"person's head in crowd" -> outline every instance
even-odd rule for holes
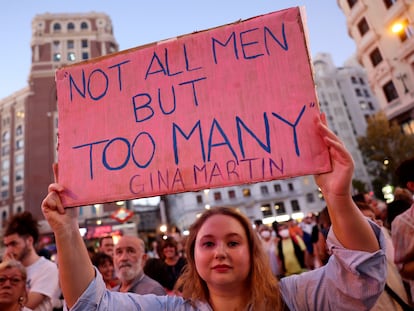
[[[6,248],[5,256],[11,259],[15,259],[23,263],[23,265],[27,266],[29,261],[33,261],[30,259],[38,256],[35,247],[39,237],[39,230],[37,221],[30,212],[25,211],[10,217],[6,224],[3,241]]]
[[[26,278],[27,278],[26,269],[19,261],[11,259],[12,260],[7,259],[0,263],[0,310],[5,311],[9,311],[22,310],[25,303],[26,303],[27,299]]]
[[[95,249],[93,246],[87,246],[87,251],[90,258],[92,259],[92,257],[96,254]]]
[[[176,240],[172,237],[167,237],[166,239],[161,242],[160,251],[160,258],[165,261],[167,261],[171,259],[174,259],[179,256],[178,248],[178,244]]]
[[[269,241],[272,237],[272,229],[266,225],[261,225],[258,231],[261,238],[262,239],[266,241]]]
[[[99,239],[99,247],[98,251],[101,252],[105,253],[110,256],[112,257],[113,256],[114,248],[114,244],[112,236],[108,235],[110,236],[104,236]]]
[[[221,207],[217,207],[206,211],[192,225],[187,239],[186,256],[188,263],[183,273],[176,284],[176,288],[180,288],[183,296],[194,301],[209,301],[210,293],[219,291],[225,287],[231,287],[241,295],[245,297],[246,302],[251,305],[251,310],[264,310],[277,309],[281,304],[280,295],[274,294],[278,292],[278,281],[273,275],[269,265],[267,255],[264,251],[258,236],[248,218],[241,213],[237,209]],[[226,271],[225,275],[221,271]]]
[[[381,220],[377,218],[374,209],[370,205],[364,202],[355,202],[357,206],[360,210],[364,216],[375,222],[380,226],[384,225],[383,224]]]
[[[394,191],[394,200],[403,200],[408,202],[406,203],[412,204],[413,202],[413,193],[409,190],[406,188],[400,187],[396,187]]]
[[[99,271],[100,272],[107,287],[108,288],[112,288],[113,281],[114,277],[114,266],[112,257],[107,254],[100,252],[98,252],[93,255],[91,259],[94,266],[96,266]]]
[[[138,276],[143,273],[143,266],[145,262],[147,256],[145,250],[145,242],[137,237],[131,236],[122,236],[116,245],[114,251],[114,256],[113,256],[115,271],[118,278],[120,279],[121,283],[128,283],[135,279]]]
[[[410,159],[403,161],[397,168],[395,172],[395,174],[397,177],[399,182],[402,187],[406,188],[412,192],[414,192],[414,158],[410,158]]]
[[[159,283],[166,289],[169,285],[169,281],[168,272],[166,268],[166,265],[158,258],[156,258],[152,257],[154,258],[149,258],[147,259],[143,268],[145,274]]]

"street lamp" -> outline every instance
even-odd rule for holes
[[[400,80],[403,85],[404,89],[404,93],[406,94],[410,91],[409,90],[407,86],[405,81],[407,78],[407,76],[405,72],[404,74],[398,73],[396,77],[399,81]]]

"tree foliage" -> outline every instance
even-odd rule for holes
[[[380,112],[368,118],[367,125],[366,136],[358,137],[358,144],[364,158],[368,171],[373,178],[373,185],[377,185],[377,187],[383,186],[390,183],[395,186],[397,182],[394,172],[398,165],[403,161],[414,156],[414,135],[404,135],[400,127],[397,123],[390,123],[384,112]]]

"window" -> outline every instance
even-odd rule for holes
[[[75,58],[75,53],[73,52],[69,52],[67,56],[67,60],[70,61],[75,61],[76,57]]]
[[[288,183],[288,187],[289,191],[293,191],[294,189],[294,185],[292,183]]]
[[[351,81],[353,84],[357,84],[357,80],[356,77],[352,76],[351,77]]]
[[[365,35],[369,30],[369,26],[365,18],[362,18],[360,22],[359,22],[357,26],[360,33],[361,37]]]
[[[235,190],[229,190],[228,193],[229,198],[231,199],[235,199],[236,198],[236,194]]]
[[[86,60],[89,59],[89,53],[87,52],[82,52],[82,60]]]
[[[249,188],[245,188],[241,191],[243,192],[243,196],[246,197],[250,197],[251,195],[250,189]]]
[[[380,50],[377,48],[375,48],[369,55],[372,64],[375,68],[379,63],[381,63],[383,59]]]
[[[88,29],[88,24],[86,22],[82,22],[80,26],[81,30],[85,30]]]
[[[369,97],[370,97],[369,91],[367,89],[363,89],[364,95],[364,96],[368,98]]]
[[[414,120],[409,120],[411,119],[404,121],[401,125],[403,131],[405,135],[410,135],[414,134]]]
[[[364,81],[360,76],[359,81],[361,85],[365,85],[365,82]]]
[[[9,175],[3,175],[1,178],[1,186],[3,187],[7,187],[9,184]]]
[[[291,200],[291,205],[293,213],[294,212],[299,212],[301,210],[299,204],[298,200]]]
[[[395,4],[397,0],[383,0],[385,7],[388,9]]]
[[[362,95],[362,93],[360,89],[358,88],[355,89],[356,96],[357,96],[361,97]]]
[[[392,101],[397,98],[398,98],[398,94],[395,87],[393,82],[390,79],[390,81],[386,83],[383,87],[383,91],[388,103]]]
[[[53,26],[53,31],[56,32],[60,32],[61,31],[61,27],[60,23],[55,23]]]
[[[81,43],[81,47],[83,48],[87,48],[88,46],[88,40],[86,39],[82,39]]]
[[[274,184],[274,191],[277,192],[281,192],[281,185],[279,184]]]
[[[274,210],[275,210],[277,215],[281,215],[286,214],[285,205],[284,207],[284,202],[276,202],[274,206]]]
[[[263,217],[268,217],[273,216],[272,211],[270,205],[271,204],[265,204],[261,206],[261,209]]]
[[[410,23],[406,18],[405,20],[401,22],[404,28],[400,31],[399,30],[398,35],[401,41],[402,42],[406,41],[410,36],[411,38],[413,34],[413,30],[411,25],[410,27]]]
[[[350,9],[357,3],[357,0],[347,0],[348,5]]]
[[[307,193],[306,195],[306,199],[307,203],[313,203],[315,200],[314,194],[312,193]]]
[[[3,171],[8,170],[10,166],[10,161],[7,159],[2,161],[2,165],[1,167]]]
[[[19,136],[23,134],[23,129],[22,125],[18,125],[16,129],[16,136]]]
[[[61,54],[59,53],[54,53],[53,58],[53,60],[57,62],[61,60]]]
[[[20,139],[16,140],[16,150],[20,150],[23,149],[24,145],[24,141],[23,139]]]
[[[10,152],[10,146],[8,145],[4,145],[2,148],[1,155],[4,156],[9,154]]]
[[[18,154],[17,156],[16,154],[15,160],[16,164],[23,164],[24,162],[24,155],[22,154]]]
[[[16,211],[17,213],[21,213],[23,210],[21,206],[18,206]]]
[[[268,193],[268,187],[264,185],[260,187],[261,194],[264,195],[268,195],[269,191]]]
[[[214,200],[217,201],[221,201],[222,199],[221,192],[214,192]]]
[[[197,195],[196,198],[197,203],[199,204],[203,203],[203,196],[201,195]]]
[[[7,131],[3,133],[2,138],[2,142],[8,142],[10,139],[10,133]]]
[[[16,170],[15,173],[15,180],[18,181],[23,180],[24,176],[24,173],[22,169],[18,169],[20,170]]]
[[[67,29],[68,31],[72,31],[76,28],[75,27],[74,23],[70,22],[69,24],[68,22]]]
[[[17,185],[15,188],[15,193],[22,193],[23,191],[23,185]]]
[[[73,49],[74,47],[74,40],[68,40],[67,43],[67,48],[69,49]]]
[[[9,195],[9,194],[8,190],[5,190],[1,192],[1,198],[3,199],[7,199]]]
[[[374,107],[373,103],[372,102],[368,102],[368,106],[371,111],[375,110]]]

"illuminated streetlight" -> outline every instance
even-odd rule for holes
[[[389,160],[387,159],[386,158],[383,162],[384,165],[388,165],[389,164]]]
[[[401,21],[395,23],[391,26],[391,30],[392,32],[397,34],[403,32],[406,26],[406,24],[402,22],[399,22]]]
[[[161,231],[159,232],[165,233],[167,230],[167,225],[161,225],[159,229]]]

